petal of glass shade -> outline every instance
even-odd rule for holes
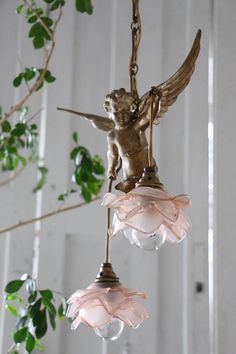
[[[144,319],[148,317],[146,310],[143,305],[138,302],[134,300],[130,300],[116,311],[116,317],[117,317],[131,327],[136,328],[144,321]]]

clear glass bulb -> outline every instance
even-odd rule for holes
[[[139,240],[135,243],[138,247],[144,249],[148,251],[152,251],[157,250],[164,244],[165,240],[165,236],[157,234],[153,234],[145,238],[143,238]]]
[[[124,322],[118,319],[113,319],[113,320],[111,323],[98,327],[94,329],[95,333],[100,337],[105,340],[109,340],[113,341],[119,338],[124,328]]]
[[[149,235],[145,235],[144,237],[143,233],[138,232],[140,231],[134,230],[132,231],[134,244],[140,248],[144,249],[148,251],[152,251],[157,250],[161,247],[162,247],[165,242],[166,238],[166,232],[165,227],[161,225],[155,232]]]

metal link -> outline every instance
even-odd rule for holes
[[[133,16],[132,22],[130,27],[132,32],[132,50],[129,67],[130,85],[130,89],[134,96],[138,99],[137,85],[136,82],[136,76],[138,72],[137,57],[138,49],[140,41],[141,33],[141,21],[139,11],[139,0],[132,0],[133,10],[132,8]]]

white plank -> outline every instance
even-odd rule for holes
[[[235,229],[236,225],[235,214],[235,201],[236,197],[235,186],[235,180],[236,172],[234,160],[234,155],[236,150],[235,129],[235,117],[236,73],[235,69],[236,53],[235,41],[233,40],[236,27],[235,17],[236,15],[236,3],[228,0],[223,2],[216,0],[215,4],[214,23],[215,27],[214,38],[215,77],[214,98],[214,105],[215,153],[215,228],[216,270],[216,290],[218,294],[217,301],[217,313],[218,321],[216,323],[218,330],[218,336],[216,339],[216,353],[229,353],[234,352],[236,344],[235,332],[236,316],[236,300],[235,270],[236,264],[234,248],[235,244]]]

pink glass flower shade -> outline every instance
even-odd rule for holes
[[[103,206],[114,209],[114,214],[113,225],[109,233],[113,236],[120,232],[124,234],[131,244],[135,244],[141,248],[145,248],[150,250],[159,248],[166,240],[171,243],[177,243],[184,239],[188,230],[192,227],[183,210],[191,206],[191,202],[189,197],[185,195],[179,195],[174,197],[162,189],[146,187],[137,187],[126,194],[120,194],[108,193],[104,196],[102,204]]]
[[[146,294],[125,288],[119,283],[113,287],[102,287],[95,283],[93,283],[86,289],[82,290],[78,290],[69,298],[68,303],[69,305],[66,316],[73,319],[73,322],[71,328],[75,330],[81,322],[95,329],[97,335],[96,329],[103,329],[105,325],[114,323],[117,324],[117,320],[126,324],[131,327],[136,328],[139,326],[148,315],[143,305],[136,300],[139,299],[144,299]],[[123,327],[122,327],[119,335],[121,334]],[[110,339],[117,339],[115,338],[107,338]]]

